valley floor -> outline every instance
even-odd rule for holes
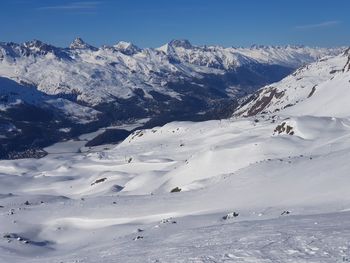
[[[39,160],[26,159],[0,162],[0,262],[80,262],[301,262],[350,262],[350,196],[349,192],[350,120],[342,118],[301,116],[297,117],[269,116],[252,119],[212,121],[199,123],[176,122],[160,127],[133,133],[123,142],[109,149],[79,153],[55,153],[55,148],[50,148],[51,154]],[[56,146],[60,150],[66,147],[73,152],[74,144],[67,142]]]

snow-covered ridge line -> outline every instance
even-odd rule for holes
[[[153,99],[152,91],[168,96],[180,99],[181,94],[167,88],[168,83],[202,78],[209,74],[218,75],[234,71],[238,68],[245,67],[253,69],[258,65],[276,65],[294,69],[300,66],[314,61],[324,56],[337,54],[343,49],[337,48],[332,49],[295,46],[278,47],[270,46],[254,46],[250,48],[226,48],[218,46],[195,46],[186,40],[174,40],[159,48],[140,48],[133,44],[122,41],[112,46],[104,46],[97,48],[85,43],[80,37],[73,41],[69,48],[61,48],[50,45],[37,40],[26,42],[22,44],[0,42],[0,76],[27,83],[37,86],[40,91],[49,94],[64,94],[76,96],[77,100],[93,105],[112,100],[116,97],[126,99],[134,96],[141,89],[148,98]]]

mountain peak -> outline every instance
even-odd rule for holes
[[[251,48],[252,49],[264,49],[268,47],[266,45],[262,45],[255,44],[251,45],[250,49]]]
[[[70,44],[69,48],[72,49],[96,49],[96,48],[88,44],[83,40],[81,39],[83,38],[78,37]]]
[[[35,40],[25,42],[24,45],[26,47],[31,49],[34,48],[40,49],[46,46],[50,46],[49,45],[39,40],[33,39]]]
[[[169,45],[175,47],[181,47],[186,49],[190,49],[193,48],[193,47],[189,40],[183,39],[178,40],[174,39],[169,42]]]
[[[126,55],[133,55],[140,52],[142,50],[131,42],[120,41],[113,47],[122,53]]]
[[[31,51],[28,51],[32,54],[40,54],[44,55],[48,53],[54,53],[52,54],[60,53],[57,48],[49,44],[47,44],[39,40],[34,39],[34,40],[26,42],[22,45],[27,49]]]

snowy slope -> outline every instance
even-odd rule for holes
[[[237,111],[238,115],[248,116],[260,113],[267,113],[280,112],[287,115],[306,115],[325,116],[346,117],[350,116],[350,108],[346,106],[350,98],[350,91],[349,87],[350,75],[350,54],[348,50],[337,56],[324,58],[316,62],[298,69],[295,73],[278,82],[263,88],[253,95],[251,101]]]
[[[172,122],[160,127],[135,131],[120,144],[104,148],[80,149],[81,141],[66,141],[50,147],[48,155],[41,159],[0,161],[0,262],[95,262],[318,262],[349,262],[349,239],[350,197],[349,193],[350,123],[348,100],[349,77],[348,51],[338,56],[322,59],[299,70],[292,76],[259,91],[255,98],[241,109],[241,115],[249,115],[266,111],[266,114],[200,122]],[[271,99],[264,106],[263,93],[268,99],[272,92]],[[129,48],[128,43],[119,48]]]
[[[198,123],[176,122],[149,130],[143,130],[130,135],[124,142],[113,148],[95,153],[78,154],[74,153],[52,154],[40,160],[0,161],[0,188],[1,198],[0,231],[4,237],[0,240],[1,260],[5,262],[155,262],[272,262],[280,261],[309,262],[336,262],[347,255],[349,234],[346,230],[350,206],[348,167],[350,140],[350,120],[345,118],[317,117],[305,116],[286,119],[282,117],[262,118],[257,122],[251,119],[213,121]],[[276,127],[285,121],[293,127],[294,135],[275,132]],[[238,217],[226,220],[222,217],[234,211],[239,213]],[[169,193],[176,187],[182,188],[180,193]]]

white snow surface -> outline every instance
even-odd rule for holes
[[[320,87],[308,100],[303,97],[311,91],[300,93],[292,85],[285,91],[289,98],[304,98],[303,101],[278,112],[259,115],[253,117],[192,123],[188,122],[175,122],[151,129],[136,131],[121,143],[107,150],[59,153],[63,149],[72,149],[79,146],[69,142],[51,147],[50,154],[43,158],[6,161],[0,161],[0,262],[52,263],[65,262],[93,263],[100,262],[325,262],[346,262],[350,260],[350,196],[349,192],[350,124],[350,109],[345,102],[349,81],[340,81],[350,74],[348,70],[338,71],[345,61],[344,55],[312,64],[274,86],[278,87],[302,73],[304,83]],[[325,108],[322,104],[321,91],[334,99]],[[272,105],[282,105],[286,98],[282,96]],[[336,73],[328,73],[330,69],[336,69]],[[334,78],[328,82],[329,74]],[[342,104],[337,107],[335,100]],[[335,93],[325,92],[330,89]]]
[[[299,116],[285,120],[281,117],[261,118],[258,123],[251,119],[212,121],[200,123],[174,122],[158,128],[136,132],[114,148],[93,153],[79,153],[50,154],[45,158],[37,160],[0,161],[0,233],[5,237],[0,239],[0,262],[287,262],[339,262],[348,255],[350,233],[348,229],[350,198],[349,192],[350,120],[346,118]],[[295,131],[295,135],[276,134],[273,129],[283,121],[287,121]],[[240,214],[224,221],[223,216],[234,211]],[[181,192],[169,193],[176,187],[181,188]],[[291,214],[281,215],[285,210]]]

